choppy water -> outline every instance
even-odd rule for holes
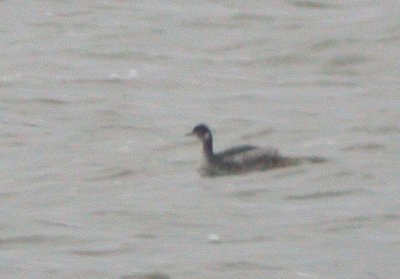
[[[400,78],[400,2],[396,0],[372,1],[316,1],[285,0],[263,1],[37,1],[0,1],[0,205],[0,271],[3,278],[332,278],[398,278],[400,271]],[[200,158],[200,144],[182,136],[199,122],[207,122],[214,130],[217,150],[241,143],[278,146],[285,155],[318,155],[332,159],[329,163],[212,179],[201,178],[196,171]]]

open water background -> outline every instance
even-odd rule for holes
[[[369,279],[400,278],[400,2],[396,0],[369,1],[309,0],[237,1],[212,0],[198,1],[56,1],[34,0],[30,1],[0,1],[0,272],[2,278],[176,278],[249,278]],[[199,122],[209,123],[214,132],[216,150],[243,143],[277,147],[286,155],[318,155],[331,159],[328,163],[211,179],[200,177],[196,170],[201,160],[199,143],[183,136]]]

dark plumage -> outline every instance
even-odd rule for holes
[[[276,149],[266,149],[250,145],[245,145],[231,148],[219,153],[214,153],[213,150],[212,134],[209,128],[204,124],[198,124],[189,135],[193,135],[197,137],[202,141],[203,147],[203,153],[205,160],[203,167],[200,170],[202,175],[209,176],[236,174],[258,170],[264,170],[292,165],[294,165],[302,161],[321,162],[325,159],[314,157],[293,158],[281,156]]]

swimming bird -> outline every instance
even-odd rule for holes
[[[251,145],[243,145],[231,148],[219,153],[214,153],[213,148],[213,140],[211,131],[206,124],[197,124],[189,135],[196,136],[202,143],[203,149],[204,163],[200,170],[201,175],[206,176],[211,176],[237,174],[253,171],[260,171],[269,169],[294,165],[306,161],[314,163],[324,162],[325,158],[315,157],[288,157],[280,155],[277,149],[272,148],[267,149]]]

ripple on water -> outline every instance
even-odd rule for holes
[[[363,133],[369,135],[382,135],[399,134],[400,132],[400,128],[396,126],[381,126],[377,127],[359,126],[355,126],[357,127],[353,127],[349,130],[351,131]]]
[[[93,217],[94,216],[107,217],[113,218],[120,217],[128,217],[133,215],[133,212],[129,210],[122,210],[114,209],[111,209],[107,210],[97,210],[92,212]]]
[[[222,236],[218,234],[212,233],[207,236],[208,243],[215,245],[234,244],[248,244],[263,243],[269,241],[271,241],[271,238],[265,236],[260,234],[246,237],[242,237],[226,236]]]
[[[369,143],[361,144],[356,144],[352,145],[342,148],[342,151],[348,152],[357,151],[373,151],[383,149],[385,146],[382,144],[381,144],[373,142]]]
[[[389,222],[397,221],[400,219],[400,215],[396,214],[380,214],[376,215],[363,215],[345,218],[332,220],[324,222],[317,224],[318,227],[327,232],[336,233],[341,233],[347,231],[354,230],[358,230],[368,226],[375,227],[381,227],[382,224]]]
[[[155,273],[138,273],[130,275],[124,275],[119,278],[121,279],[171,279],[169,278],[171,277],[166,274],[158,272],[153,272]]]
[[[36,103],[43,105],[56,106],[58,106],[66,105],[70,104],[70,102],[58,99],[52,98],[35,98],[30,101]]]
[[[273,21],[273,16],[267,15],[260,13],[254,13],[238,12],[240,13],[233,14],[231,17],[232,20],[237,21],[242,23],[249,22],[257,22],[255,23],[264,22],[269,22]]]
[[[285,269],[283,267],[264,264],[255,263],[248,261],[226,261],[224,262],[220,262],[215,268],[216,270],[227,271],[225,270],[233,271],[237,270],[235,271],[241,272],[245,270],[252,271],[250,270],[273,271],[281,271]]]
[[[328,3],[322,3],[322,1],[296,1],[292,3],[294,6],[302,8],[321,9],[335,9],[340,8],[340,6],[336,4]]]
[[[132,248],[131,247],[127,247],[127,245],[123,245],[123,247],[106,249],[84,249],[68,250],[67,253],[68,253],[80,256],[93,257],[113,256],[117,255],[121,255],[126,253],[131,252]]]
[[[306,200],[316,200],[320,199],[333,198],[346,196],[357,195],[361,194],[366,193],[366,191],[362,189],[355,189],[353,190],[347,190],[327,191],[317,191],[312,193],[295,195],[287,195],[285,199],[288,200],[299,200],[297,201]]]
[[[120,168],[116,167],[118,168],[109,168],[101,170],[99,175],[95,177],[89,178],[88,181],[100,181],[115,180],[132,176],[136,173],[136,171],[131,169],[125,168]]]
[[[328,232],[338,233],[340,232],[359,229],[365,226],[369,222],[371,221],[371,218],[366,216],[357,216],[359,217],[354,217],[342,219],[340,220],[336,220],[322,224],[322,229]]]
[[[136,234],[132,237],[139,239],[155,239],[158,237],[154,234],[150,233],[140,233]]]
[[[241,139],[250,139],[263,137],[268,136],[274,133],[276,131],[272,128],[267,128],[269,129],[263,129],[263,130],[252,133],[249,133],[241,136]]]
[[[17,236],[0,238],[0,249],[3,248],[7,248],[14,247],[20,245],[31,245],[48,244],[52,244],[52,245],[56,244],[61,243],[64,241],[69,241],[71,237],[59,236],[53,236],[38,234],[35,235]]]
[[[233,198],[235,198],[243,200],[252,200],[263,198],[271,192],[271,191],[265,188],[259,188],[255,189],[249,189],[236,191],[230,194]]]

